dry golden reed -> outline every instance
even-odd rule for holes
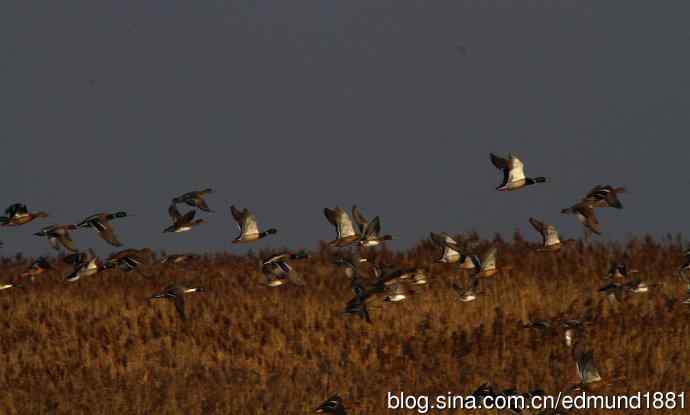
[[[3,359],[0,368],[0,414],[308,414],[332,393],[340,393],[350,414],[385,414],[387,391],[423,394],[469,393],[485,381],[502,388],[514,387],[522,391],[537,387],[554,394],[577,381],[575,365],[559,331],[541,333],[521,327],[530,318],[579,318],[591,309],[598,317],[588,331],[602,378],[616,381],[599,388],[597,392],[621,394],[639,391],[688,391],[690,372],[690,331],[687,324],[690,307],[676,300],[683,295],[686,287],[672,276],[682,260],[679,241],[634,240],[624,245],[612,243],[577,244],[557,254],[533,252],[534,246],[516,235],[510,243],[499,240],[481,242],[482,248],[493,242],[499,249],[498,264],[512,269],[482,282],[482,295],[473,303],[460,303],[450,284],[466,277],[452,265],[432,264],[429,286],[418,288],[410,301],[372,309],[373,326],[340,312],[352,294],[347,278],[329,262],[334,253],[323,247],[309,260],[293,262],[308,282],[306,287],[286,286],[271,289],[259,284],[255,258],[226,255],[208,256],[190,265],[153,265],[145,268],[154,278],[112,270],[68,284],[55,272],[37,278],[31,286],[0,291],[0,347]],[[625,258],[649,282],[664,282],[658,290],[632,296],[624,305],[612,306],[597,291],[611,262]],[[187,296],[188,321],[180,321],[171,302],[147,298],[173,281],[206,287],[210,291]],[[426,240],[407,252],[380,252],[384,262],[428,267],[437,253]],[[17,275],[28,265],[27,259],[5,259],[0,267],[7,278]]]

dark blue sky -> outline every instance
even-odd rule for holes
[[[313,247],[319,239],[332,239],[333,231],[322,214],[323,207],[357,203],[368,216],[381,215],[384,230],[399,238],[391,246],[404,248],[431,230],[457,232],[475,229],[485,236],[522,229],[534,239],[526,219],[531,215],[558,226],[566,236],[581,236],[581,228],[574,217],[558,213],[597,183],[628,186],[624,211],[599,211],[605,239],[620,239],[629,234],[689,232],[687,219],[690,151],[690,56],[688,52],[690,5],[682,2],[594,1],[329,1],[193,2],[173,1],[31,2],[10,0],[0,4],[0,205],[23,201],[32,209],[49,211],[51,219],[0,232],[4,253],[49,253],[47,242],[30,235],[44,224],[74,222],[97,211],[126,210],[137,215],[114,223],[126,246],[201,251],[245,252],[247,248],[229,245],[237,232],[228,210],[231,203],[254,210],[261,225],[278,227],[279,233],[255,246]],[[211,223],[187,233],[163,236],[169,200],[178,193],[209,186],[217,190],[207,201],[218,213],[209,216]],[[488,161],[488,152],[520,154],[528,174],[549,176],[551,183],[509,194],[495,192],[501,176]],[[78,246],[108,253],[111,249],[90,230],[73,234]],[[468,50],[466,57],[457,51],[460,44]]]

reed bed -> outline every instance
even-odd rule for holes
[[[660,242],[647,237],[622,244],[581,242],[558,253],[537,253],[532,244],[516,234],[509,243],[498,238],[480,243],[499,247],[498,265],[511,268],[482,282],[483,294],[472,303],[460,303],[450,285],[467,277],[453,265],[433,264],[437,251],[425,240],[406,252],[381,251],[377,254],[386,262],[431,268],[429,285],[417,289],[413,298],[400,304],[387,304],[372,310],[373,325],[341,312],[352,293],[346,276],[329,263],[336,253],[323,246],[309,259],[292,263],[308,282],[306,287],[284,286],[272,289],[259,284],[255,256],[213,255],[188,265],[150,265],[145,270],[154,278],[112,270],[69,284],[57,271],[40,276],[28,287],[0,291],[0,355],[0,414],[307,414],[335,391],[343,397],[349,414],[386,414],[386,393],[403,391],[407,394],[469,394],[483,382],[525,391],[536,387],[555,394],[577,381],[575,364],[559,330],[543,332],[522,328],[530,318],[578,318],[589,312],[597,316],[588,331],[602,378],[617,381],[600,386],[597,393],[622,394],[640,391],[688,391],[690,383],[690,352],[689,307],[679,302],[687,287],[672,276],[682,261],[680,240],[669,238]],[[650,283],[663,282],[657,290],[635,295],[621,305],[612,305],[597,291],[611,262],[625,258]],[[210,291],[187,297],[188,321],[180,320],[171,301],[148,301],[148,297],[174,281],[204,286]],[[8,279],[28,267],[29,258],[3,258],[0,268]],[[65,274],[69,266],[53,261]]]

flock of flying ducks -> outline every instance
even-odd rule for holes
[[[336,238],[327,244],[334,248],[359,247],[359,252],[348,257],[340,256],[334,262],[349,278],[354,297],[346,302],[343,313],[356,316],[371,324],[368,305],[374,297],[382,297],[384,303],[395,303],[406,300],[413,293],[412,286],[427,284],[427,272],[422,268],[403,268],[373,262],[367,259],[368,250],[394,238],[390,235],[382,234],[380,217],[369,219],[354,205],[350,214],[340,207],[323,209],[326,219],[335,228]],[[62,248],[71,253],[62,259],[73,268],[65,277],[66,281],[73,282],[111,268],[143,273],[139,267],[147,263],[152,255],[151,249],[125,249],[110,255],[104,262],[91,251],[78,251],[70,232],[91,227],[107,243],[116,247],[122,247],[111,222],[131,215],[124,211],[92,214],[76,224],[46,226],[34,235],[46,238],[55,250]],[[480,293],[480,281],[507,269],[497,267],[497,247],[491,247],[480,256],[448,234],[431,232],[430,240],[441,249],[437,263],[458,264],[459,269],[469,272],[468,284],[464,285],[452,284],[460,302],[473,302]],[[601,227],[595,213],[596,208],[624,208],[617,195],[625,192],[624,188],[598,184],[576,203],[560,212],[575,215],[585,228],[585,238],[601,234]],[[587,337],[584,320],[557,321],[565,330],[566,345],[571,348],[581,382],[578,387],[601,381]],[[186,193],[172,199],[168,212],[172,223],[162,232],[185,232],[206,223],[206,219],[196,218],[197,211],[212,213],[204,197],[214,192],[210,188]],[[287,252],[259,259],[258,268],[264,285],[276,287],[289,283],[300,286],[306,282],[288,262],[310,257],[306,252],[292,253]],[[490,153],[491,164],[503,172],[503,179],[497,191],[513,191],[549,181],[544,177],[526,177],[522,160],[511,153],[506,159]],[[610,283],[599,290],[614,302],[622,302],[629,293],[646,292],[651,286],[628,276],[636,270],[628,270],[625,264],[615,263],[608,272]],[[251,243],[277,233],[275,227],[261,231],[255,216],[248,210],[231,206],[230,211],[241,232],[232,243]],[[542,238],[539,252],[557,252],[575,240],[561,240],[555,226],[530,217],[529,222]],[[49,217],[44,211],[30,212],[24,204],[16,203],[8,207],[0,220],[1,227],[26,225],[36,219]],[[205,291],[204,287],[190,287],[174,283],[149,298],[172,300],[181,318],[186,319],[185,294]],[[37,259],[13,282],[0,285],[0,290],[24,285],[38,275],[55,268],[43,257]],[[314,411],[343,415],[345,411],[342,399],[335,394]],[[690,249],[678,274],[688,283],[688,298],[683,301],[690,305]],[[179,254],[162,257],[161,263],[177,264],[198,258],[193,254]],[[536,319],[525,327],[549,330],[555,323]],[[487,385],[482,385],[475,393],[478,397],[496,393]],[[179,205],[191,207],[186,213],[179,213]]]

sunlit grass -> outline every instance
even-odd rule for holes
[[[686,287],[671,276],[682,260],[678,242],[633,241],[627,244],[579,244],[559,253],[535,253],[532,246],[517,236],[513,242],[483,241],[482,248],[493,242],[499,249],[498,264],[512,269],[482,282],[483,295],[472,303],[460,303],[450,285],[464,276],[451,265],[432,264],[429,286],[419,288],[409,301],[372,310],[373,325],[340,313],[352,294],[345,275],[327,262],[332,254],[324,250],[295,265],[308,282],[306,287],[285,286],[273,289],[258,284],[255,257],[211,256],[191,265],[153,265],[146,270],[154,279],[112,270],[69,284],[55,273],[38,277],[31,287],[0,291],[0,354],[0,414],[114,414],[245,414],[307,413],[336,391],[355,414],[386,414],[386,392],[393,391],[422,394],[471,393],[481,382],[491,382],[502,388],[541,388],[553,394],[577,381],[575,366],[560,332],[546,333],[521,328],[529,318],[579,318],[591,307],[599,317],[589,329],[598,366],[604,379],[626,379],[603,387],[602,392],[619,393],[638,391],[687,391],[690,377],[688,307],[669,299],[682,296]],[[649,282],[664,282],[658,290],[633,296],[624,305],[612,306],[597,292],[610,262],[624,258]],[[180,321],[171,302],[147,300],[150,295],[174,281],[204,286],[210,291],[187,297],[189,321]],[[382,252],[385,262],[428,267],[436,253],[427,241],[404,253]],[[7,259],[0,266],[8,278],[21,272],[28,264],[25,260]]]

